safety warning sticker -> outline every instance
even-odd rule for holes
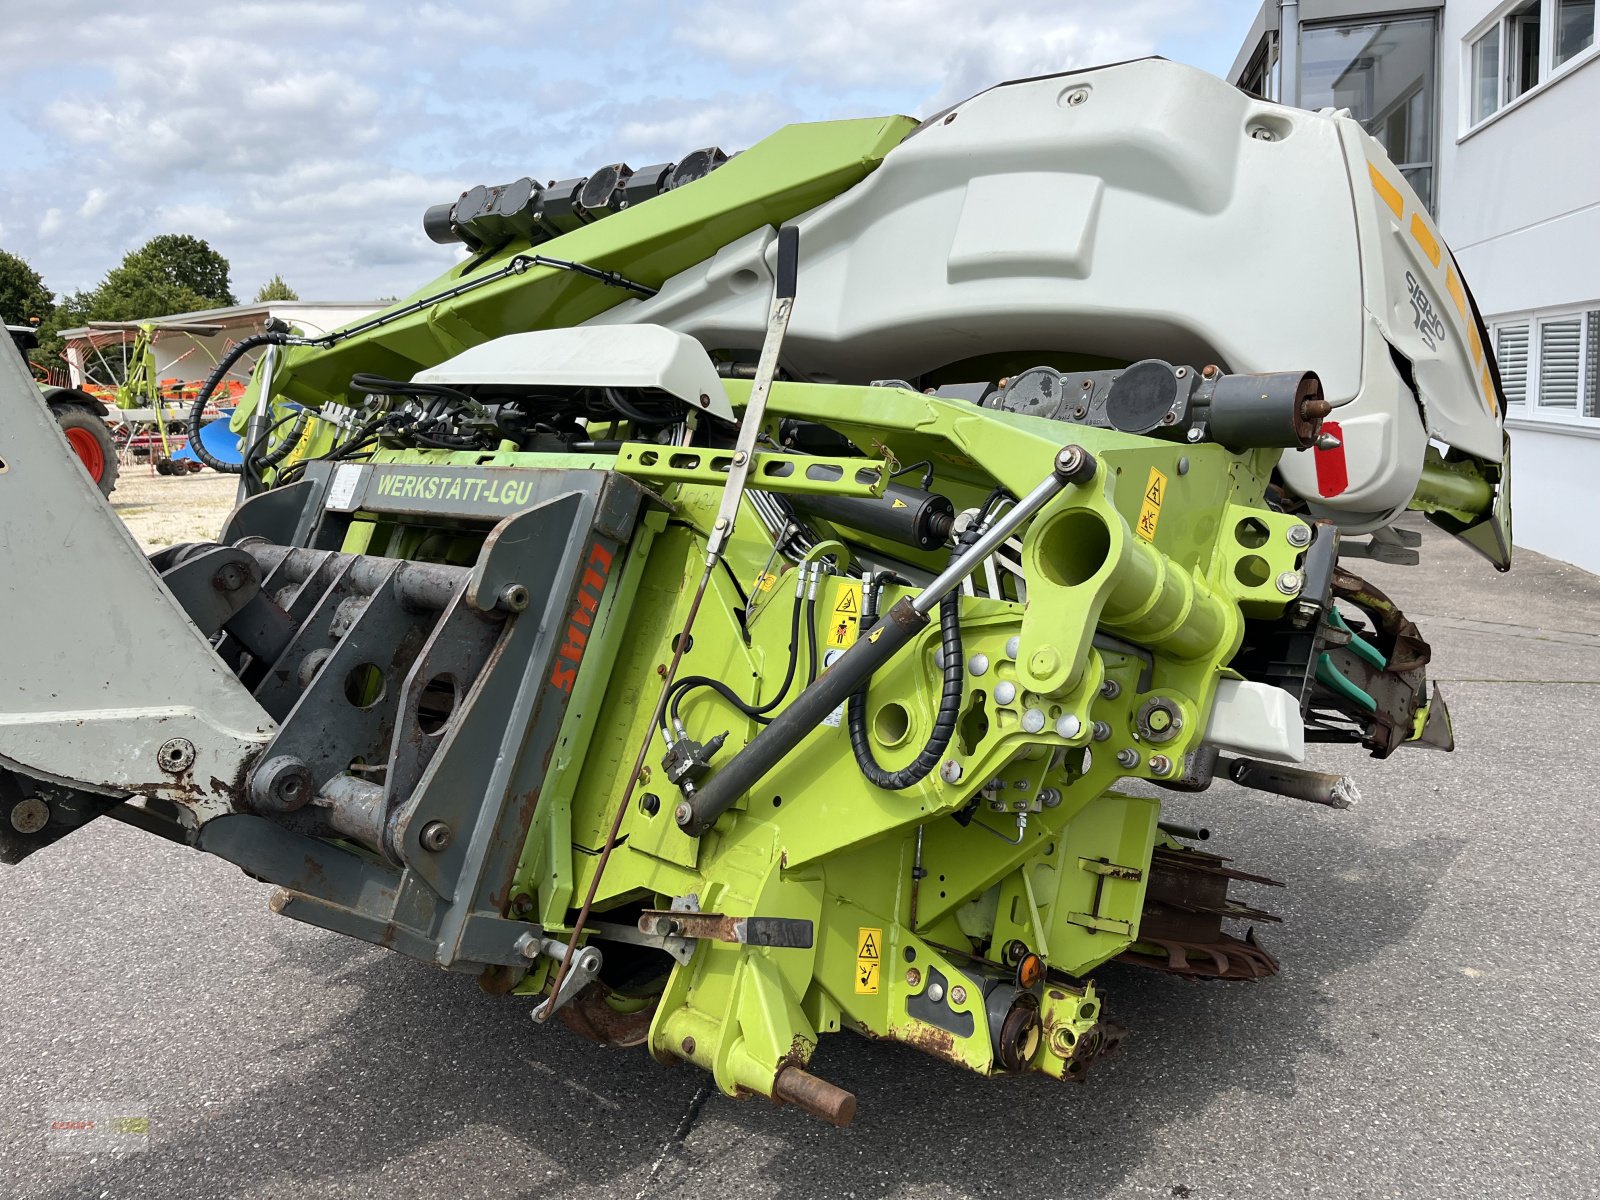
[[[1135,528],[1138,537],[1148,542],[1152,542],[1155,536],[1158,522],[1169,478],[1158,469],[1152,467],[1148,478]]]
[[[862,597],[862,585],[859,581],[841,580],[835,593],[825,644],[829,648],[843,649],[853,645],[858,636]]]
[[[855,993],[875,995],[879,992],[882,938],[882,929],[859,926],[855,974]]]

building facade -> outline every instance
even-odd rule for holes
[[[1507,399],[1507,426],[1512,438],[1516,543],[1600,573],[1600,522],[1589,520],[1585,498],[1600,468],[1600,73],[1594,0],[1449,0],[1432,6],[1375,0],[1265,0],[1233,68],[1230,80],[1263,96],[1308,108],[1348,108],[1380,142],[1433,212],[1490,327]]]

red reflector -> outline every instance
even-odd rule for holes
[[[1327,449],[1319,447],[1313,450],[1319,494],[1324,497],[1338,496],[1348,488],[1348,478],[1344,437],[1339,423],[1324,420],[1320,428],[1321,432],[1337,438],[1340,444]]]

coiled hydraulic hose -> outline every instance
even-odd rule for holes
[[[943,688],[933,729],[925,745],[911,763],[896,771],[886,771],[875,759],[867,733],[865,706],[868,687],[866,682],[848,698],[847,721],[850,744],[859,769],[869,782],[885,790],[904,790],[921,781],[938,766],[956,728],[964,687],[964,659],[960,628],[960,596],[957,588],[940,600],[940,615],[943,675]],[[863,599],[860,632],[864,636],[876,619],[877,589],[875,585]],[[964,548],[965,537],[954,553],[958,556]]]
[[[199,434],[205,406],[229,370],[243,355],[260,346],[298,344],[304,341],[282,332],[265,332],[244,338],[226,352],[203,384],[190,411],[188,444],[203,464],[220,473],[241,474],[245,469],[245,463],[234,464],[218,459],[207,450]],[[287,434],[282,438],[277,448],[259,458],[257,462],[262,470],[273,467],[284,460],[298,442],[308,419],[307,411],[302,410]]]

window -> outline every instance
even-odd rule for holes
[[[1466,42],[1466,69],[1468,76],[1465,104],[1468,127],[1476,126],[1512,102],[1550,81],[1555,73],[1581,57],[1588,57],[1594,45],[1595,0],[1520,0],[1497,16],[1491,24]]]
[[[1472,97],[1471,122],[1476,125],[1499,108],[1499,73],[1500,27],[1498,22],[1471,47]]]
[[[1580,353],[1582,337],[1582,317],[1572,316],[1539,322],[1540,344],[1538,402],[1541,407],[1576,410],[1580,383]]]
[[[1540,20],[1542,0],[1530,0],[1527,4],[1509,14],[1505,21],[1507,40],[1505,94],[1508,101],[1531,90],[1539,81],[1540,50]]]
[[[1492,341],[1507,405],[1513,415],[1600,424],[1600,306],[1593,306],[1504,318],[1494,324]]]
[[[1561,66],[1594,44],[1595,6],[1594,0],[1557,0],[1555,66]]]
[[[1528,325],[1522,324],[1499,327],[1496,331],[1495,352],[1503,389],[1508,406],[1524,404],[1526,397],[1528,333]]]
[[[1301,30],[1300,106],[1346,108],[1385,149],[1426,205],[1431,205],[1435,131],[1435,28],[1432,16],[1376,22],[1306,25]]]

